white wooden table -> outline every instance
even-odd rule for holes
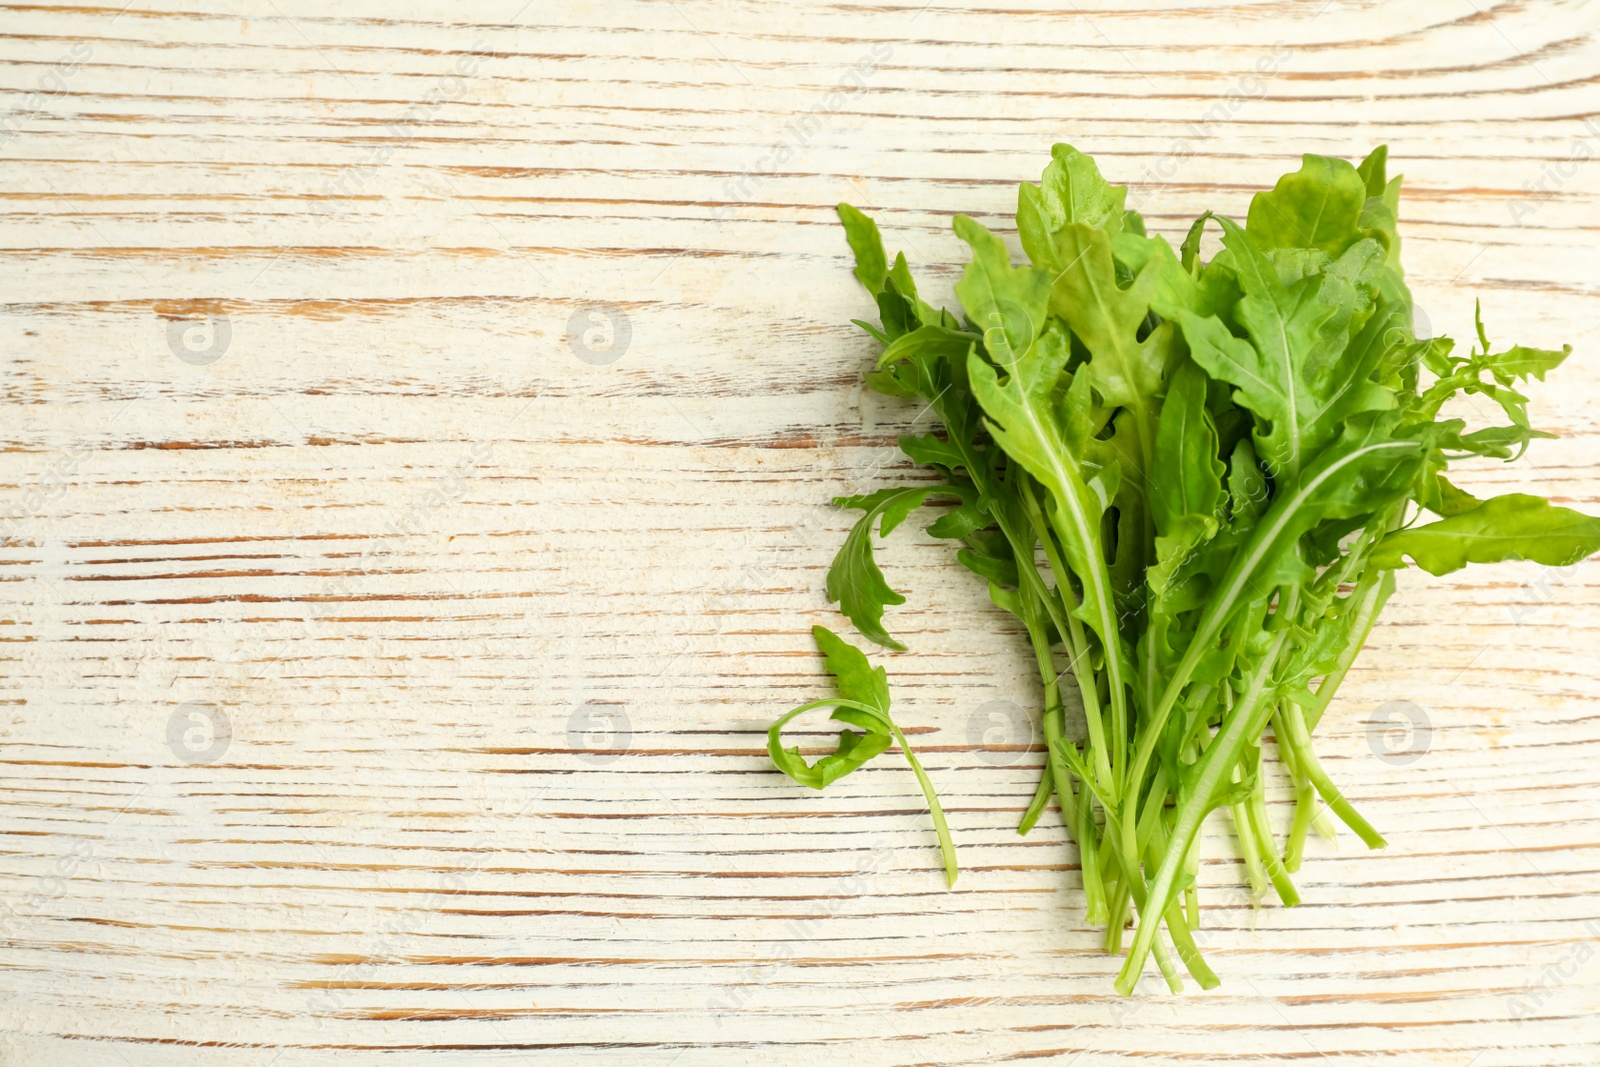
[[[946,893],[912,776],[892,757],[817,795],[770,770],[763,726],[824,689],[808,625],[842,623],[822,595],[823,571],[849,521],[827,499],[908,476],[891,445],[917,412],[860,388],[869,344],[846,320],[869,314],[831,208],[841,198],[871,209],[932,291],[947,297],[963,254],[947,225],[958,210],[999,225],[1059,139],[1090,151],[1169,237],[1205,206],[1237,215],[1305,150],[1355,157],[1385,140],[1407,181],[1403,218],[1410,281],[1434,330],[1467,339],[1476,295],[1495,339],[1578,349],[1535,399],[1536,422],[1560,434],[1515,467],[1473,467],[1464,483],[1489,492],[1524,487],[1594,513],[1600,500],[1600,4],[1592,0],[1030,4],[669,2],[142,0],[0,8],[4,421],[0,487],[3,711],[0,721],[0,1065],[57,1065],[946,1065],[975,1063],[1592,1065],[1600,1060],[1600,569],[1502,565],[1435,580],[1412,571],[1319,733],[1327,765],[1392,844],[1381,854],[1315,841],[1299,879],[1304,906],[1251,908],[1225,824],[1211,827],[1201,880],[1218,991],[1120,997],[1082,909],[1075,856],[1051,816],[1026,840],[1013,832],[1043,755],[1003,712],[1036,702],[1024,644],[938,542],[900,531],[884,560],[910,602],[889,616],[912,650],[883,660],[953,823],[964,874]],[[1407,738],[1384,732],[1407,711],[1426,726]]]

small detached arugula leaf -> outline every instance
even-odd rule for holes
[[[1337,818],[1371,848],[1385,843],[1320,763],[1312,739],[1409,561],[1434,574],[1510,559],[1569,566],[1600,550],[1600,520],[1523,493],[1480,500],[1447,478],[1450,463],[1479,456],[1513,461],[1546,433],[1533,427],[1527,387],[1559,368],[1571,348],[1492,347],[1479,315],[1472,350],[1460,355],[1450,338],[1418,338],[1400,259],[1400,185],[1381,146],[1357,164],[1314,154],[1251,200],[1244,224],[1208,210],[1191,224],[1177,249],[1146,227],[1086,153],[1057,144],[1038,184],[1019,187],[1016,224],[1026,263],[1014,263],[1004,240],[963,214],[952,225],[972,255],[955,290],[962,316],[923,301],[903,254],[887,255],[877,223],[847,204],[838,209],[859,278],[877,305],[878,324],[856,320],[882,347],[867,385],[938,417],[941,430],[900,438],[901,451],[929,480],[836,500],[862,513],[828,571],[827,592],[867,639],[901,651],[882,623],[885,606],[904,603],[879,570],[873,546],[927,503],[954,501],[926,530],[956,543],[955,561],[985,583],[993,603],[1021,623],[1040,673],[1039,723],[1047,754],[1040,782],[1018,825],[1025,834],[1054,803],[1077,850],[1087,919],[1105,928],[1105,950],[1119,954],[1130,919],[1136,924],[1115,988],[1130,993],[1151,958],[1172,990],[1181,988],[1179,965],[1205,988],[1218,981],[1199,952],[1198,834],[1213,811],[1229,810],[1252,890],[1292,907],[1310,830],[1332,839]],[[815,630],[840,695],[795,709],[772,729],[772,760],[799,783],[820,789],[899,742],[924,788],[953,882],[954,852],[931,785],[889,717],[886,673],[821,627]],[[826,706],[847,726],[834,752],[811,765],[778,742],[779,728],[804,711]],[[1267,816],[1262,755],[1267,727],[1294,791],[1294,818],[1280,841]],[[1087,726],[1080,741],[1067,736],[1063,681],[1070,672]],[[1480,426],[1440,414],[1456,398],[1495,420]],[[1222,251],[1206,262],[1201,241],[1208,221],[1222,228]]]
[[[863,653],[824,627],[814,625],[812,633],[830,671],[835,677],[838,695],[804,704],[783,715],[768,730],[768,752],[775,765],[797,783],[819,790],[847,775],[897,742],[910,765],[925,796],[936,831],[948,886],[954,886],[958,873],[954,847],[942,808],[929,778],[889,713],[890,698],[885,668],[871,666]],[[835,708],[830,718],[856,727],[864,732],[841,731],[835,751],[808,765],[797,747],[783,748],[780,731],[793,719],[809,711],[830,706]]]
[[[836,602],[862,635],[885,647],[902,652],[906,648],[886,631],[881,622],[885,606],[905,603],[905,597],[890,587],[876,561],[872,539],[874,524],[885,538],[932,495],[953,495],[970,502],[977,494],[969,485],[888,487],[869,494],[835,498],[835,506],[865,511],[865,515],[852,527],[828,571],[826,586],[829,602]],[[959,511],[943,517],[947,528],[961,529],[966,521]]]

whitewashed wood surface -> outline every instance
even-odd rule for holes
[[[0,6],[0,303],[4,303],[0,542],[0,1065],[835,1065],[1311,1063],[1516,1067],[1600,1063],[1600,568],[1485,567],[1439,580],[1411,572],[1319,733],[1330,770],[1392,845],[1313,842],[1301,875],[1302,907],[1251,907],[1225,824],[1206,839],[1203,940],[1223,987],[1121,999],[1082,908],[1076,861],[1052,815],[1026,840],[1014,833],[1043,754],[1004,712],[1037,705],[1024,642],[941,545],[911,528],[894,534],[884,565],[910,601],[888,618],[912,650],[886,656],[898,709],[945,800],[964,868],[955,891],[942,888],[928,817],[904,762],[890,756],[819,795],[769,768],[764,724],[825,687],[807,628],[842,623],[822,594],[823,572],[850,519],[826,500],[910,476],[892,442],[919,413],[860,388],[871,345],[847,320],[869,315],[831,206],[843,198],[870,210],[933,292],[947,299],[963,255],[947,224],[960,210],[1001,226],[1058,139],[1090,151],[1169,237],[1204,207],[1235,214],[1307,150],[1354,157],[1383,141],[1407,182],[1402,218],[1410,280],[1433,330],[1467,339],[1477,295],[1494,339],[1578,349],[1535,397],[1535,422],[1558,433],[1517,466],[1477,465],[1462,480],[1487,492],[1524,488],[1600,512],[1600,3],[1583,0],[904,3],[186,0]]]

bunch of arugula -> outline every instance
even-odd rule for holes
[[[1106,950],[1118,953],[1129,920],[1137,924],[1116,988],[1130,993],[1151,954],[1172,989],[1182,988],[1173,953],[1205,988],[1218,982],[1194,944],[1199,827],[1215,808],[1229,808],[1254,896],[1299,901],[1293,882],[1310,829],[1333,836],[1323,804],[1372,848],[1385,843],[1324,772],[1310,739],[1409,559],[1433,574],[1510,558],[1569,565],[1600,549],[1600,520],[1521,494],[1478,500],[1444,478],[1450,461],[1467,457],[1518,458],[1534,437],[1519,384],[1555,369],[1570,352],[1516,347],[1493,353],[1478,319],[1478,348],[1460,357],[1448,338],[1416,338],[1396,227],[1401,178],[1388,179],[1382,146],[1358,165],[1315,155],[1252,200],[1245,225],[1206,212],[1175,251],[1125,206],[1126,188],[1107,184],[1089,156],[1057,144],[1039,185],[1021,185],[1015,224],[1030,265],[1014,266],[1002,240],[965,215],[953,225],[973,256],[955,290],[964,318],[921,300],[902,253],[889,263],[875,222],[845,203],[838,207],[860,279],[876,300],[881,326],[856,321],[884,347],[868,385],[933,409],[944,434],[900,437],[900,449],[939,480],[835,501],[863,512],[828,571],[827,594],[866,638],[889,649],[904,649],[883,627],[884,606],[904,603],[879,570],[872,545],[926,503],[954,503],[927,531],[960,544],[956,560],[989,583],[992,601],[1021,620],[1041,671],[1045,774],[1018,830],[1026,834],[1054,796],[1080,854],[1088,921],[1106,926]],[[889,717],[887,680],[854,647],[816,628],[841,695],[796,709],[771,728],[769,752],[794,780],[819,789],[898,742],[915,769],[933,814],[951,884],[956,874],[953,847],[930,782]],[[820,705],[866,733],[842,732],[837,752],[812,766],[778,738],[789,719]],[[1260,742],[1270,724],[1295,795],[1293,818],[1281,847],[1267,819]],[[1438,417],[1445,402],[1463,393],[1493,400],[1507,423],[1468,430],[1463,419]],[[1088,729],[1081,743],[1064,736],[1063,660],[1079,695]],[[1201,234],[1215,220],[1223,251],[1202,263]]]

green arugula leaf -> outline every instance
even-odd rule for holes
[[[930,435],[902,435],[897,442],[902,451],[918,465],[940,467],[948,473],[953,473],[966,465],[966,455],[956,442]]]
[[[768,730],[768,753],[775,766],[799,784],[820,790],[845,776],[897,742],[912,769],[927,802],[941,851],[948,886],[954,886],[958,872],[953,842],[943,812],[930,779],[889,714],[890,698],[885,669],[872,667],[863,653],[823,626],[813,626],[812,632],[829,671],[835,676],[838,696],[802,704],[779,718]],[[782,727],[806,712],[828,706],[836,708],[830,717],[862,729],[863,733],[841,730],[835,751],[808,765],[797,747],[784,748],[781,738]]]
[[[1222,480],[1225,470],[1217,455],[1218,443],[1206,406],[1207,378],[1197,365],[1186,360],[1172,377],[1160,415],[1150,485],[1150,504],[1157,534],[1157,564],[1148,571],[1149,588],[1158,596],[1164,592],[1179,564],[1200,544],[1217,533],[1225,501]]]
[[[1477,507],[1482,503],[1480,499],[1460,489],[1447,480],[1442,474],[1435,473],[1431,478],[1425,479],[1423,489],[1418,496],[1418,503],[1429,510],[1443,517],[1458,515]]]
[[[1231,454],[1228,479],[1231,522],[1237,527],[1244,529],[1252,527],[1265,509],[1270,491],[1251,442],[1247,439],[1238,442]]]
[[[1536,378],[1542,382],[1546,374],[1560,365],[1572,353],[1571,345],[1564,346],[1560,351],[1531,348],[1518,345],[1500,354],[1488,356],[1486,360],[1490,370],[1503,380]]]
[[[1111,236],[1111,247],[1116,263],[1125,268],[1132,278],[1150,274],[1149,309],[1162,318],[1171,321],[1176,319],[1180,308],[1205,317],[1213,315],[1229,306],[1237,297],[1237,284],[1224,263],[1208,270],[1199,270],[1197,258],[1200,229],[1194,228],[1184,242],[1181,261],[1164,237],[1121,233]]]
[[[1194,359],[1213,376],[1237,386],[1235,400],[1255,413],[1260,421],[1255,436],[1258,452],[1272,470],[1293,477],[1316,452],[1336,437],[1347,420],[1358,413],[1393,407],[1394,393],[1369,379],[1380,352],[1369,350],[1362,364],[1351,366],[1341,359],[1364,297],[1358,285],[1380,265],[1359,244],[1349,248],[1343,261],[1356,284],[1332,267],[1322,274],[1309,274],[1285,286],[1276,267],[1248,233],[1224,217],[1225,241],[1245,294],[1235,312],[1250,336],[1248,341],[1233,337],[1219,319],[1180,312],[1180,321]]]
[[[1046,306],[1049,299],[1049,276],[1036,268],[1013,268],[1003,242],[980,224],[963,214],[954,219],[955,233],[972,247],[973,258],[955,289],[969,320],[981,331],[984,349],[998,365],[1008,366],[1023,356],[1044,327]]]
[[[888,273],[888,263],[880,233],[875,221],[847,203],[840,202],[835,208],[845,229],[847,241],[856,259],[855,275],[868,290],[875,295],[881,291]]]
[[[1068,223],[1078,223],[1114,234],[1124,230],[1127,187],[1111,185],[1105,181],[1093,160],[1069,145],[1057,144],[1052,147],[1052,159],[1043,172],[1040,186],[1025,183],[1020,186],[1016,219],[1023,248],[1033,265],[1056,275],[1068,265],[1053,239]],[[1137,232],[1143,233],[1141,220]]]
[[[868,705],[887,716],[891,704],[886,671],[883,667],[872,667],[864,654],[858,649],[844,641],[825,627],[813,626],[813,635],[824,657],[827,669],[835,676],[839,695],[847,699]]]
[[[1157,278],[1157,268],[1147,265],[1126,290],[1118,285],[1110,240],[1105,231],[1079,223],[1069,223],[1054,235],[1057,254],[1065,266],[1054,278],[1050,291],[1050,312],[1065,321],[1089,352],[1088,375],[1105,404],[1147,411],[1162,386],[1164,352],[1154,335],[1141,339]]]
[[[1380,145],[1373,149],[1356,168],[1357,173],[1365,184],[1367,196],[1381,198],[1384,194],[1388,183],[1386,177],[1387,145]]]
[[[1600,519],[1549,504],[1544,498],[1522,494],[1509,494],[1487,499],[1475,507],[1425,525],[1390,534],[1378,543],[1371,556],[1374,566],[1393,568],[1404,566],[1406,557],[1431,574],[1444,575],[1471,563],[1490,563],[1511,560],[1531,560],[1549,566],[1569,566],[1600,550]]]
[[[1251,201],[1246,228],[1262,249],[1315,248],[1337,257],[1361,236],[1361,215],[1369,194],[1368,178],[1346,161],[1306,153],[1300,170],[1280,178],[1272,191],[1257,193]]]
[[[906,598],[889,586],[876,561],[872,539],[874,525],[878,526],[880,536],[885,538],[932,495],[968,496],[970,491],[961,486],[886,487],[868,494],[836,498],[833,503],[840,508],[863,510],[865,514],[853,526],[830,566],[825,582],[829,602],[836,602],[862,635],[881,646],[902,651],[906,648],[884,629],[881,620],[886,606],[903,604]]]

